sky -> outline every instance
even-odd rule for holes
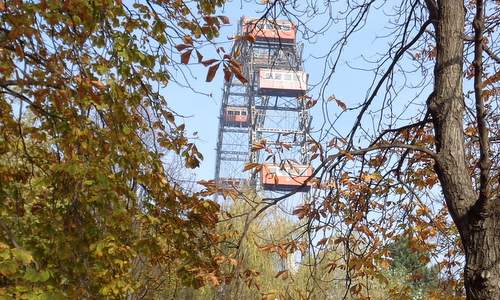
[[[391,30],[387,26],[387,13],[384,9],[370,12],[370,23],[360,32],[355,33],[346,47],[343,55],[339,61],[337,69],[321,99],[319,93],[326,62],[321,56],[327,53],[334,41],[339,40],[344,24],[340,22],[331,26],[330,30],[305,41],[299,31],[297,40],[304,43],[304,69],[309,75],[310,90],[309,95],[321,101],[309,111],[313,119],[312,126],[312,133],[318,137],[322,136],[321,129],[326,117],[333,119],[342,111],[334,101],[325,101],[328,96],[333,95],[344,102],[350,107],[362,102],[373,78],[373,72],[352,69],[355,67],[366,66],[366,59],[375,59],[386,46],[388,41],[384,36],[384,32]],[[223,77],[221,69],[211,83],[205,83],[207,69],[199,64],[193,63],[188,66],[189,70],[186,74],[187,80],[193,89],[172,82],[165,91],[167,100],[172,109],[184,116],[187,129],[191,136],[196,131],[195,143],[204,156],[204,160],[199,168],[194,171],[197,180],[206,179],[213,179],[215,167],[215,152],[219,119],[219,111],[222,99]],[[260,17],[263,7],[255,2],[229,1],[218,14],[229,16],[231,24],[223,27],[219,37],[214,41],[229,51],[233,43],[227,38],[236,33],[238,21],[243,16]],[[335,130],[345,133],[351,128],[354,115],[347,113],[342,114],[340,121],[335,123]],[[326,18],[319,15],[301,18],[309,27],[320,28],[326,23]],[[214,54],[211,45],[200,49],[207,59]],[[175,77],[182,78],[181,74],[173,72]],[[329,109],[325,115],[325,108]]]

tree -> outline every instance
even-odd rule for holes
[[[187,168],[197,167],[202,157],[193,143],[186,137],[184,124],[180,124],[163,95],[163,87],[173,80],[171,70],[189,62],[189,55],[196,53],[200,62],[204,57],[194,48],[218,35],[219,26],[228,21],[226,17],[213,15],[224,1],[125,1],[44,0],[40,1],[0,1],[0,256],[0,296],[23,299],[94,298],[160,298],[173,291],[169,288],[181,285],[199,286],[217,280],[220,267],[215,259],[218,237],[213,230],[217,221],[219,206],[214,202],[180,188],[168,178],[162,159],[168,151],[182,158]],[[176,46],[178,50],[188,50],[177,63]]]
[[[463,121],[465,108],[462,84],[463,78],[463,38],[465,11],[461,1],[444,1],[436,7],[429,5],[430,15],[439,21],[435,25],[437,54],[435,70],[435,79],[434,90],[428,101],[428,105],[434,127],[436,152],[435,169],[440,181],[449,211],[460,233],[466,257],[465,276],[465,283],[468,299],[492,299],[500,297],[500,265],[498,261],[500,254],[499,232],[500,226],[500,199],[497,168],[492,169],[491,153],[490,138],[499,137],[494,131],[492,136],[488,127],[488,117],[498,117],[498,110],[487,113],[483,91],[483,45],[487,43],[484,37],[484,1],[476,1],[476,12],[473,23],[474,31],[474,88],[475,110],[479,157],[477,161],[479,176],[469,177],[471,166],[466,165],[465,137],[463,129]]]
[[[460,263],[460,252],[464,257],[464,274],[465,293],[468,299],[500,299],[500,245],[499,122],[499,60],[498,30],[499,1],[409,0],[377,5],[375,1],[352,1],[328,2],[324,6],[293,1],[272,1],[266,3],[265,18],[287,17],[296,22],[306,38],[313,40],[328,34],[334,42],[324,55],[315,52],[315,57],[325,57],[324,77],[318,92],[324,115],[328,116],[320,130],[321,136],[310,139],[311,156],[315,158],[318,166],[314,174],[322,182],[311,199],[297,207],[295,214],[309,225],[305,230],[313,241],[326,232],[346,251],[344,267],[348,270],[346,285],[352,287],[351,293],[359,294],[367,287],[362,284],[351,284],[356,276],[370,276],[364,268],[379,272],[388,250],[385,246],[393,239],[407,238],[416,250],[432,253],[431,258],[442,261],[440,265],[452,273]],[[354,71],[373,71],[373,81],[368,84],[365,98],[359,103],[348,103],[332,94],[331,85],[339,71],[339,60],[346,55],[348,45],[370,20],[370,12],[391,26],[377,36],[390,46],[376,58],[363,61],[365,65],[353,67]],[[278,204],[294,192],[282,197],[264,199],[258,211]],[[331,113],[332,104],[340,107],[341,113]],[[315,28],[313,19],[325,21]],[[346,123],[351,124],[348,130],[342,129]],[[445,258],[437,254],[444,249]],[[439,188],[443,197],[435,195]],[[310,251],[318,251],[311,244]]]
[[[412,299],[427,299],[431,291],[436,289],[438,285],[438,273],[436,268],[428,268],[425,262],[428,261],[426,253],[416,253],[411,250],[409,242],[405,240],[399,240],[390,245],[390,256],[392,260],[388,282],[398,281],[398,279],[403,281],[402,285],[408,287],[409,293],[412,297]]]
[[[234,202],[228,204],[218,226],[218,230],[222,236],[226,236],[222,245],[224,254],[218,259],[231,261],[231,264],[226,265],[228,277],[226,281],[219,286],[206,286],[196,291],[186,288],[178,294],[178,299],[233,299],[237,298],[248,299],[338,299],[344,294],[343,287],[335,280],[342,277],[342,271],[329,272],[326,263],[316,270],[307,264],[315,261],[306,255],[305,248],[306,242],[302,241],[297,244],[289,234],[298,224],[291,220],[278,209],[271,209],[260,215],[249,224],[245,221],[252,209],[252,203],[259,201],[259,197],[252,192],[245,192],[236,197]],[[311,271],[317,271],[317,275],[321,280],[314,282],[309,281]],[[289,248],[296,244],[297,250],[290,253]],[[328,256],[335,256],[334,251],[329,251]],[[299,252],[304,257],[298,262]],[[309,285],[319,287],[315,289],[309,289]]]

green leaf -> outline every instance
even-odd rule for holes
[[[4,275],[5,276],[9,276],[15,274],[17,271],[18,267],[16,263],[12,261],[6,261],[4,262],[0,262],[0,274]]]
[[[45,270],[46,271],[39,272],[37,271],[33,268],[28,268],[25,273],[23,277],[23,279],[24,279],[31,282],[44,282],[48,280],[50,276],[49,272]]]
[[[63,294],[63,293],[56,291],[51,291],[49,292],[45,292],[41,294],[37,297],[34,299],[39,300],[63,300],[70,299]]]
[[[16,259],[20,261],[25,265],[26,265],[32,262],[33,260],[33,258],[30,252],[27,251],[19,248],[15,248],[11,250],[13,255]]]
[[[122,130],[125,135],[131,134],[130,133],[131,131],[129,127],[125,126]]]

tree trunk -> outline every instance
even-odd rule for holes
[[[450,213],[459,231],[466,256],[465,277],[466,294],[468,299],[500,299],[500,199],[493,195],[481,197],[474,187],[470,170],[467,165],[465,155],[465,143],[463,129],[464,107],[463,84],[463,62],[464,10],[464,2],[456,0],[437,0],[438,8],[435,22],[437,55],[434,73],[435,77],[434,90],[428,101],[428,107],[433,119],[437,154],[435,168],[443,190],[444,197]]]
[[[465,280],[466,293],[468,299],[500,299],[500,253],[499,249],[500,235],[500,227],[498,203],[492,212],[471,212],[469,216],[468,233],[462,240],[464,246],[466,257]],[[497,203],[500,199],[497,199]]]

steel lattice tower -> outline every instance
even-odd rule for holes
[[[248,81],[244,86],[234,77],[224,84],[223,96],[220,112],[216,157],[215,180],[220,185],[240,186],[248,184],[259,188],[259,174],[253,174],[249,172],[243,172],[244,165],[249,162],[258,163],[268,162],[278,164],[285,160],[292,160],[302,164],[308,164],[307,145],[306,141],[308,134],[310,118],[305,106],[304,98],[299,95],[293,95],[288,92],[280,93],[266,91],[258,86],[263,70],[271,72],[277,72],[279,76],[290,76],[294,74],[303,73],[303,65],[300,48],[297,44],[294,33],[293,39],[269,38],[257,36],[255,42],[250,42],[246,39],[237,39],[233,46],[233,52],[239,52],[237,59],[243,67],[243,74]],[[276,149],[274,157],[269,158],[269,153],[265,151],[251,151],[252,145],[260,143],[264,139],[267,145]],[[248,33],[247,19],[242,18],[238,28],[238,35],[242,36]],[[276,21],[259,21],[252,26],[264,22],[272,27],[267,30],[274,30],[279,37],[280,33]],[[280,151],[279,149],[284,143],[287,151]]]

